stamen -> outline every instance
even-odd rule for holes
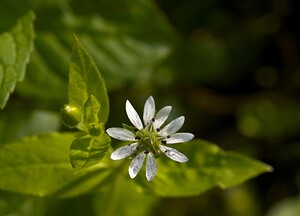
[[[134,138],[137,140],[141,140],[141,137],[137,136]]]
[[[151,121],[154,122],[155,122],[155,118],[152,118]]]
[[[146,154],[148,154],[150,152],[147,148],[144,152]]]
[[[134,132],[138,132],[139,131],[136,127],[134,130]]]
[[[165,145],[167,143],[165,142],[167,141],[163,140],[160,142]]]
[[[167,138],[170,138],[170,135],[168,135]]]
[[[160,132],[160,128],[157,128],[156,131],[159,132]]]

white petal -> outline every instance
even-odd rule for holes
[[[135,178],[138,173],[140,170],[143,164],[146,154],[143,152],[142,152],[138,154],[132,161],[129,167],[129,174],[131,178]]]
[[[176,133],[172,135],[171,134],[170,138],[165,139],[164,142],[165,140],[167,144],[173,144],[178,143],[187,142],[194,138],[194,135],[190,133]]]
[[[188,158],[186,156],[175,149],[165,146],[161,145],[159,147],[164,154],[171,159],[175,161],[183,163],[183,162],[187,162],[188,160]]]
[[[150,96],[146,101],[144,106],[143,119],[145,126],[149,124],[152,120],[153,116],[154,118],[155,110],[155,104],[154,100],[152,96]]]
[[[148,181],[152,181],[156,174],[157,168],[157,166],[155,158],[151,152],[149,152],[148,155],[146,163],[146,177]]]
[[[181,116],[177,118],[164,127],[158,134],[162,136],[167,136],[172,134],[176,132],[181,128],[184,123],[185,118],[183,117],[185,116]]]
[[[128,100],[126,102],[126,112],[128,117],[131,122],[136,128],[141,129],[143,128],[143,125],[140,118],[138,114],[134,108]]]
[[[114,160],[119,160],[127,157],[133,154],[137,149],[138,143],[131,143],[133,144],[129,144],[125,146],[121,147],[117,149],[111,154],[110,158]]]
[[[136,139],[135,140],[135,135],[130,131],[126,129],[120,128],[108,128],[106,131],[109,135],[110,136],[116,139],[123,141],[135,141]]]
[[[172,108],[171,106],[165,106],[167,107],[163,107],[161,110],[160,109],[157,113],[155,117],[155,122],[153,124],[155,129],[157,129],[161,127],[162,125],[166,120],[167,119]]]

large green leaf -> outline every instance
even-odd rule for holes
[[[33,12],[28,12],[26,15],[19,19],[17,25],[9,31],[0,34],[0,85],[0,108],[4,107],[8,99],[9,95],[14,89],[16,82],[21,80],[24,78],[26,66],[29,61],[30,55],[33,49],[33,41],[34,37],[33,22],[34,16]]]
[[[272,171],[272,168],[268,165],[233,152],[227,152],[220,149],[220,148],[213,144],[203,140],[195,140],[185,144],[185,145],[182,151],[189,157],[189,161],[184,164],[179,164],[175,162],[166,160],[158,159],[158,170],[157,175],[153,181],[149,184],[143,175],[139,176],[139,182],[143,188],[160,196],[168,197],[179,196],[191,196],[200,194],[214,187],[219,187],[223,189],[229,188],[239,184],[262,173]]]
[[[98,112],[99,122],[106,122],[108,117],[109,107],[108,98],[104,81],[99,71],[91,57],[81,44],[77,37],[74,35],[74,42],[72,54],[71,59],[69,75],[69,104],[77,106],[79,108],[83,108],[84,104],[91,95],[95,96],[98,101],[100,105],[100,111]]]
[[[74,137],[73,133],[62,134],[56,133],[43,135],[28,137],[19,140],[5,145],[0,148],[0,189],[21,193],[41,196],[54,195],[62,197],[67,197],[74,196],[91,191],[98,187],[105,182],[110,183],[107,180],[110,174],[108,170],[109,161],[103,159],[99,164],[88,171],[75,176],[73,174],[68,155],[69,151],[69,147]]]

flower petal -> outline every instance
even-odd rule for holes
[[[114,160],[119,160],[127,157],[131,155],[136,151],[137,151],[137,146],[140,144],[136,143],[131,143],[133,144],[129,144],[125,146],[121,147],[117,149],[111,154],[110,158]]]
[[[148,155],[146,163],[146,177],[148,181],[152,181],[156,174],[157,168],[157,166],[155,158],[151,152],[149,152]]]
[[[143,125],[140,118],[138,114],[134,108],[128,100],[126,102],[126,112],[129,119],[134,126],[139,129],[139,130],[143,128]]]
[[[155,104],[154,100],[152,96],[150,96],[146,101],[144,106],[143,119],[145,126],[149,124],[152,120],[153,116],[154,118],[155,110]]]
[[[177,118],[164,127],[158,134],[162,136],[166,136],[170,135],[174,133],[180,129],[184,123],[185,118],[183,117],[185,116],[181,116]]]
[[[165,146],[161,145],[159,147],[164,154],[168,157],[173,160],[181,163],[189,161],[188,160],[188,158],[186,156],[175,149]]]
[[[171,106],[165,106],[167,107],[163,107],[161,110],[160,109],[157,113],[155,117],[155,122],[153,124],[155,129],[157,129],[161,127],[162,125],[166,120],[167,119],[172,108]]]
[[[109,135],[110,136],[116,139],[123,141],[135,141],[135,135],[130,131],[126,129],[120,128],[108,128],[106,131]]]
[[[138,173],[140,170],[143,164],[146,154],[143,152],[142,152],[138,154],[132,161],[129,167],[129,174],[131,178],[135,178]]]
[[[169,136],[171,137],[164,140],[165,142],[166,140],[166,144],[173,144],[178,143],[187,142],[194,138],[194,135],[190,133],[176,133]]]

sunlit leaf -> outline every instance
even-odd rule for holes
[[[91,167],[97,164],[101,161],[108,149],[110,142],[110,140],[109,136],[104,133],[102,135],[95,137],[87,135],[79,136],[78,137],[74,139],[70,148],[70,161],[75,172],[82,170],[82,169]]]
[[[84,48],[76,36],[74,36],[74,42],[70,65],[69,76],[69,104],[74,105],[78,107],[82,107],[89,97],[91,95],[95,96],[98,101],[100,105],[101,109],[98,113],[99,121],[102,122],[106,122],[108,115],[109,109],[108,98],[105,85],[102,77],[99,71],[91,57],[88,53]]]
[[[189,156],[189,161],[184,164],[179,164],[175,162],[158,159],[158,169],[156,177],[149,185],[143,176],[139,176],[142,187],[160,196],[191,196],[200,194],[214,187],[219,187],[223,189],[229,188],[242,183],[262,173],[273,171],[271,167],[265,164],[237,153],[223,151],[215,145],[206,141],[200,140],[195,140],[185,144],[182,152]]]
[[[33,49],[33,41],[34,37],[33,22],[34,16],[33,12],[28,12],[26,15],[19,19],[16,25],[10,30],[1,34],[0,35],[0,108],[4,108],[5,105],[9,97],[10,93],[14,90],[16,83],[24,78],[26,66],[29,61],[30,55]]]
[[[110,174],[108,167],[109,167],[109,160],[103,160],[96,166],[86,172],[83,172],[78,175],[74,176],[68,155],[69,151],[69,147],[74,137],[73,133],[65,134],[53,133],[44,135],[28,137],[6,144],[0,148],[0,189],[19,193],[43,196],[53,195],[54,196],[67,197],[74,196],[93,191],[101,186],[109,183],[108,179]]]

